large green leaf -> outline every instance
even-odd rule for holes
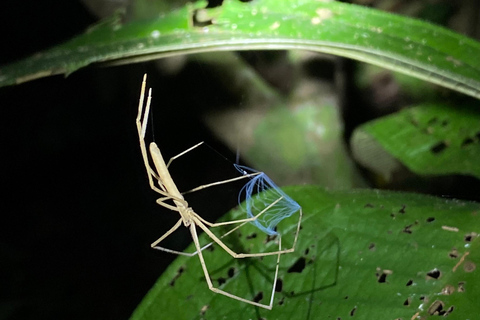
[[[276,292],[273,310],[267,311],[208,291],[197,257],[180,257],[173,262],[146,296],[132,316],[134,320],[159,319],[345,319],[354,315],[354,319],[413,319],[416,314],[427,320],[431,315],[448,313],[455,319],[473,319],[478,316],[478,305],[480,290],[477,285],[480,278],[476,265],[480,263],[479,239],[480,225],[479,219],[480,205],[413,194],[385,192],[373,190],[343,191],[329,192],[317,187],[291,187],[285,190],[302,205],[304,216],[296,251],[282,256],[280,266],[281,292]],[[216,248],[204,252],[213,282],[224,289],[250,299],[259,293],[257,287],[271,286],[276,259],[234,259]],[[236,236],[236,248],[267,248],[275,243],[249,225]],[[240,214],[235,211],[223,218],[233,219]],[[263,303],[268,299],[268,292],[264,291]],[[202,234],[201,241],[208,241]],[[186,251],[194,250],[191,245]]]
[[[480,168],[479,164],[480,154],[480,114],[476,107],[450,108],[451,106],[435,104],[429,104],[410,108],[365,124],[356,129],[351,139],[352,151],[356,159],[365,166],[374,171],[382,174],[388,178],[398,168],[392,156],[417,174],[426,175],[459,174],[470,175],[480,178]]]
[[[84,34],[52,49],[35,55],[25,60],[0,68],[0,86],[15,84],[54,74],[68,74],[80,68],[96,62],[114,61],[124,63],[187,53],[224,50],[281,49],[302,49],[330,53],[371,63],[404,73],[451,88],[475,97],[480,97],[480,44],[474,40],[429,23],[358,6],[328,1],[284,0],[260,0],[244,3],[237,0],[225,0],[220,7],[205,10],[206,1],[200,1],[154,20],[138,21],[123,25],[120,18],[114,18],[90,29]]]

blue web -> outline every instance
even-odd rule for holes
[[[299,204],[282,191],[265,173],[261,172],[259,174],[249,177],[249,181],[243,186],[239,194],[238,199],[240,207],[246,211],[248,218],[253,217],[279,199],[282,198],[254,221],[250,222],[268,235],[277,235],[275,228],[282,220],[291,216],[301,208]],[[235,168],[244,175],[258,173],[258,171],[245,166],[234,164]]]

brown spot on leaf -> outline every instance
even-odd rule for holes
[[[463,267],[465,272],[473,272],[476,268],[476,264],[474,262],[470,261],[465,261],[464,265]]]
[[[204,316],[209,307],[209,305],[205,305],[201,308],[200,313],[200,315]]]
[[[441,293],[444,295],[450,295],[455,292],[455,287],[451,285],[447,285],[443,288],[442,289]]]

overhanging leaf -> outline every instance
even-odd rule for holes
[[[480,44],[474,40],[429,23],[358,6],[327,1],[285,0],[259,0],[245,3],[235,0],[225,0],[220,7],[205,10],[206,1],[200,1],[153,20],[122,24],[119,18],[90,29],[84,34],[66,43],[22,61],[0,68],[0,86],[15,84],[54,74],[68,74],[80,68],[96,62],[114,61],[118,63],[147,60],[168,56],[188,53],[225,50],[280,49],[304,49],[344,56],[405,73],[464,93],[479,98],[480,94]]]
[[[475,318],[478,314],[478,306],[472,302],[480,300],[479,277],[476,267],[480,262],[479,241],[480,223],[478,219],[480,205],[413,194],[366,190],[329,192],[317,187],[289,187],[285,191],[303,206],[304,217],[296,252],[282,256],[280,266],[281,292],[276,293],[273,311],[266,311],[208,291],[197,257],[180,257],[173,262],[140,304],[131,319],[138,320],[167,318],[202,319],[308,319],[318,318],[327,319],[349,318],[354,315],[356,319],[412,319],[415,314],[427,319],[436,314],[448,314],[457,319]],[[223,278],[222,288],[252,297],[257,293],[250,289],[257,284],[271,283],[275,261],[233,259],[217,248],[212,251],[204,251],[212,263],[222,267],[210,269],[215,286]],[[255,229],[248,224],[237,240],[244,247],[265,247],[266,236],[257,232],[256,238],[251,236]],[[229,219],[237,217],[239,213],[234,211],[224,218]],[[256,269],[264,272],[255,274]],[[235,272],[229,272],[233,265]]]
[[[446,105],[430,104],[413,107],[367,123],[356,129],[351,140],[352,152],[358,161],[372,170],[381,173],[387,177],[396,169],[392,161],[388,159],[390,154],[414,172],[421,175],[432,175],[461,174],[470,175],[480,178],[480,167],[478,163],[480,156],[480,112],[474,107],[452,108]],[[376,152],[379,148],[385,151]],[[389,155],[378,155],[385,152]]]

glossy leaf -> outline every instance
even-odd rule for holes
[[[388,157],[393,157],[417,174],[424,175],[434,175],[457,174],[471,175],[480,178],[480,112],[474,107],[452,108],[446,105],[430,104],[415,107],[401,111],[386,117],[369,122],[357,128],[352,137],[351,143],[353,154],[358,161],[372,170],[389,177],[395,169],[395,163]]]
[[[126,63],[188,53],[225,50],[281,49],[303,49],[339,55],[378,65],[442,85],[475,97],[480,97],[480,44],[474,40],[429,23],[358,6],[328,1],[287,0],[259,0],[245,3],[235,0],[225,0],[221,6],[205,10],[206,2],[200,1],[162,16],[155,20],[137,21],[124,25],[119,17],[115,17],[87,30],[86,33],[52,49],[37,54],[25,60],[0,68],[0,86],[15,84],[54,74],[67,74],[93,63],[102,62]]]
[[[314,186],[285,188],[285,191],[303,207],[304,216],[296,252],[281,256],[280,271],[281,289],[276,293],[273,310],[267,311],[208,291],[197,257],[180,257],[174,261],[149,292],[130,319],[139,320],[171,318],[192,319],[314,319],[346,319],[352,316],[356,319],[413,319],[416,314],[424,319],[435,318],[446,313],[456,319],[474,319],[478,314],[478,306],[472,302],[480,300],[480,290],[476,284],[480,279],[477,267],[480,262],[479,242],[480,222],[480,204],[448,200],[415,194],[384,192],[373,190],[341,191],[330,192]],[[271,285],[276,259],[234,259],[216,248],[212,251],[204,250],[214,284],[246,297],[258,296],[258,287]],[[256,250],[269,249],[275,242],[249,224],[237,236],[236,246]],[[233,211],[223,219],[238,218],[238,212]],[[288,231],[295,227],[290,225],[278,230]],[[269,297],[265,290],[264,300]]]

